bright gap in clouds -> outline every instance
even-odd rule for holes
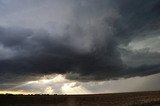
[[[65,83],[62,87],[61,89],[63,94],[88,94],[92,92],[83,87],[79,85],[78,86],[76,82],[71,82],[73,83]]]
[[[91,92],[82,86],[81,86],[80,82],[72,81],[65,79],[65,76],[60,74],[56,74],[58,75],[47,75],[43,77],[42,76],[39,80],[29,81],[28,81],[22,84],[9,89],[10,90],[26,89],[26,90],[36,94],[36,93],[41,94],[58,94],[56,93],[61,94],[86,94],[91,93]]]
[[[103,81],[99,81],[81,82],[69,80],[65,78],[65,75],[57,74],[55,75],[47,75],[43,77],[42,77],[38,80],[24,82],[23,84],[20,84],[14,87],[1,91],[0,92],[1,93],[6,94],[4,93],[21,94],[83,94],[102,93],[109,93],[126,92],[143,91],[148,90],[150,91],[155,90],[159,90],[160,88],[159,82],[160,78],[160,74],[151,75],[146,77],[136,77],[132,78],[115,80]],[[157,85],[156,87],[153,85]]]

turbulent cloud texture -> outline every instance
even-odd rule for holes
[[[79,1],[73,0],[44,0],[46,1],[39,0],[31,1],[17,0],[13,1],[9,0],[0,0],[0,13],[4,16],[0,16],[0,75],[1,83],[9,80],[6,76],[13,73],[13,77],[15,77],[36,75],[38,76],[48,74],[66,74],[66,78],[74,80],[82,81],[99,80],[112,79],[125,78],[139,76],[144,76],[160,72],[160,50],[159,46],[160,34],[159,26],[160,14],[160,0],[125,0],[121,1],[117,0],[83,0]],[[47,87],[52,92],[54,91]]]

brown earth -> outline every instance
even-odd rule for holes
[[[80,95],[13,95],[9,94],[5,95],[0,95],[0,106],[160,106],[160,91],[154,91],[150,92],[140,92],[126,93],[122,93],[104,94],[98,94]]]

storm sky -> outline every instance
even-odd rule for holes
[[[134,91],[153,90],[160,90],[160,85],[158,85],[160,74],[160,31],[160,0],[122,0],[124,1],[116,0],[0,0],[0,92],[7,92],[52,93],[98,93]],[[96,87],[101,85],[101,88]]]

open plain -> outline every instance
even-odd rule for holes
[[[79,95],[39,95],[40,94],[34,95],[11,95],[13,94],[0,95],[0,106],[160,106],[160,91],[154,91],[150,92],[140,92],[126,93],[122,93],[104,94],[97,94]]]

